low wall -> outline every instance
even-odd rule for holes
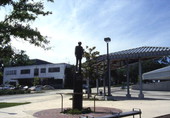
[[[165,81],[165,82],[151,83],[147,84],[143,84],[143,90],[154,91],[170,91],[170,81]],[[139,85],[134,85],[133,84],[132,89],[139,90]]]

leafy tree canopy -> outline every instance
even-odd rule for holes
[[[44,6],[42,1],[36,2],[34,1],[36,0],[1,0],[0,3],[0,9],[3,7],[10,6],[10,8],[12,8],[11,12],[8,14],[6,14],[5,19],[2,21],[0,21],[0,46],[7,44],[14,38],[19,38],[29,42],[31,44],[47,49],[46,45],[50,42],[47,40],[47,36],[43,36],[38,30],[37,28],[33,29],[30,25],[31,22],[36,20],[37,19],[39,15],[41,15],[45,16],[50,14],[53,12],[45,11],[44,10]],[[51,2],[54,0],[46,0]]]
[[[3,63],[3,66],[7,67],[8,66],[18,66],[31,65],[32,63],[29,58],[29,56],[25,54],[25,51],[21,50],[21,51],[14,49],[13,49],[9,46],[5,48],[5,52],[4,50],[2,54],[3,56],[3,58],[0,58],[0,61],[1,65],[0,65],[1,67]],[[3,53],[6,52],[8,53]]]
[[[44,10],[44,5],[42,0],[39,1],[35,0],[0,0],[0,12],[3,8],[10,9],[9,12],[10,13],[6,13],[4,18],[1,22],[0,20],[0,58],[1,66],[0,64],[1,67],[3,63],[3,66],[15,66],[19,64],[22,65],[24,65],[29,58],[25,53],[24,51],[17,51],[12,48],[11,45],[12,40],[16,39],[20,39],[26,41],[30,42],[29,43],[39,47],[41,47],[44,49],[48,49],[49,40],[47,40],[47,36],[43,36],[38,30],[37,28],[33,28],[31,27],[31,23],[37,19],[39,15],[45,16],[51,14],[52,14],[52,12]],[[52,2],[54,1],[52,0],[46,0]]]
[[[96,65],[95,65],[97,61],[96,62],[96,57],[99,56],[100,52],[99,51],[95,51],[96,47],[88,48],[90,47],[86,46],[86,50],[84,52],[84,56],[86,60],[85,64],[84,62],[82,66],[84,71],[83,72],[83,73],[86,78],[95,79],[97,75],[96,70]]]

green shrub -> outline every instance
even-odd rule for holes
[[[60,113],[69,114],[80,114],[91,113],[92,111],[90,107],[86,108],[85,108],[81,110],[68,108],[69,109],[64,109],[64,111]]]
[[[3,89],[5,90],[0,90],[0,95],[7,95],[20,94],[25,94],[30,93],[30,90],[19,90],[21,89],[15,90],[9,90]]]

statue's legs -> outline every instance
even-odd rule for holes
[[[76,72],[78,69],[78,58],[76,58]]]
[[[78,72],[81,73],[81,59],[76,58],[76,71],[80,71]]]
[[[81,59],[79,59],[79,73],[81,73]]]

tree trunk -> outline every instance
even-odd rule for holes
[[[89,100],[90,96],[90,92],[91,94],[90,90],[91,88],[90,87],[89,78],[87,78],[87,84],[88,88],[87,86],[87,92],[88,96],[87,96]]]

